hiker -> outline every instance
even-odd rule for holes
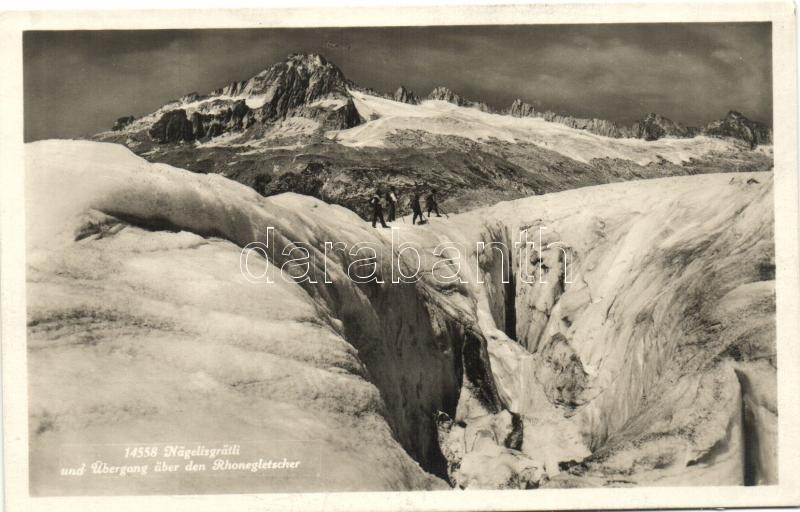
[[[436,195],[436,189],[431,189],[430,194],[426,198],[426,205],[428,216],[430,219],[431,212],[435,211],[437,217],[441,217],[438,208],[438,203]]]
[[[369,202],[372,209],[372,227],[375,228],[376,226],[376,222],[380,220],[382,227],[386,228],[390,227],[386,223],[383,216],[383,210],[380,197],[380,192],[377,188]]]
[[[396,220],[396,210],[397,200],[396,187],[392,186],[386,194],[386,199],[388,206],[388,212],[387,221],[392,222]]]
[[[411,203],[412,212],[413,212],[412,224],[416,224],[418,216],[422,225],[425,221],[422,211],[420,203],[420,193],[417,191],[415,191],[412,198]]]

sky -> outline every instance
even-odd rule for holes
[[[503,109],[518,97],[540,109],[582,117],[596,117],[629,124],[651,111],[694,127],[722,117],[731,109],[768,125],[772,125],[772,75],[771,24],[763,23],[672,24],[614,24],[280,29],[252,29],[26,32],[23,36],[25,140],[81,137],[109,129],[116,118],[127,115],[141,116],[189,92],[207,93],[233,81],[244,80],[295,52],[320,53],[360,85],[391,93],[402,83],[422,97],[441,84],[465,97]]]

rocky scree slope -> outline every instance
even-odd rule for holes
[[[221,176],[202,175],[142,160],[119,145],[48,140],[27,145],[28,343],[32,493],[39,495],[87,492],[68,478],[54,478],[52,452],[78,439],[112,442],[235,439],[267,449],[290,445],[298,458],[337,468],[278,481],[255,476],[122,479],[88,490],[94,493],[421,489],[444,486],[487,488],[773,483],[776,479],[775,345],[771,173],[691,176],[606,185],[498,204],[419,229],[371,230],[346,209],[293,193],[266,197]],[[380,257],[373,282],[355,284],[344,273],[364,253],[325,252],[326,241],[370,242],[380,255],[394,255],[407,275],[418,265],[407,250],[400,256],[391,238],[417,243],[425,255],[418,283],[391,284],[392,258]],[[249,258],[254,273],[284,265],[302,246],[312,257],[305,282],[249,283],[239,271],[241,248],[253,241],[269,242],[274,253]],[[511,249],[521,230],[543,228],[543,242],[524,261]],[[462,262],[434,249],[445,242],[464,246]],[[541,264],[542,274],[531,284],[522,277]],[[290,264],[286,272],[298,278],[307,268]],[[436,279],[455,272],[464,282]]]

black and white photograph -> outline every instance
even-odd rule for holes
[[[537,496],[611,488],[617,494],[663,488],[678,496],[708,488],[781,489],[798,479],[782,470],[796,464],[796,417],[778,388],[797,389],[797,348],[779,349],[779,337],[796,346],[796,312],[781,316],[798,294],[795,111],[779,112],[778,93],[796,100],[795,82],[780,82],[774,19],[695,21],[538,22],[534,16],[500,24],[486,17],[485,22],[277,26],[201,26],[25,29],[21,31],[20,167],[3,171],[19,177],[20,294],[15,294],[22,337],[3,335],[5,372],[17,367],[21,441],[12,440],[27,460],[24,467],[6,465],[30,498],[185,496],[397,492],[448,499],[468,491],[502,491],[537,509]],[[776,232],[795,228],[794,236],[776,252]],[[661,504],[639,498],[634,507]]]

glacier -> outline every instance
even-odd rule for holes
[[[300,241],[321,257],[326,241],[368,242],[391,252],[393,230],[375,230],[350,210],[291,192],[265,198],[246,186],[214,174],[199,174],[144,160],[120,145],[85,141],[42,141],[26,144],[28,346],[31,491],[34,495],[161,493],[197,493],[675,485],[751,485],[777,482],[777,425],[772,174],[768,172],[684,176],[594,186],[511,201],[436,220],[421,228],[396,221],[402,240],[416,243],[428,253],[421,279],[415,283],[355,283],[345,275],[353,257],[338,251],[327,257],[331,281],[250,283],[239,270],[241,251],[248,243],[267,241],[268,228],[274,228],[276,267],[288,260],[281,249]],[[273,453],[285,451],[316,469],[297,478],[266,479],[253,472],[226,476],[203,473],[87,483],[60,476],[52,452],[87,441],[98,444],[234,441]],[[546,225],[546,242],[563,241],[569,249],[569,284],[564,274],[565,250],[538,248],[527,263],[545,268],[547,282],[523,283],[517,253],[492,249],[494,240],[511,247],[522,230]],[[463,272],[481,271],[484,282],[441,283],[431,277],[435,247],[447,241],[470,248]],[[502,266],[512,269],[510,283],[503,283]],[[317,264],[310,271],[319,278],[326,270]],[[477,240],[487,243],[484,251],[472,250]],[[389,260],[377,270],[390,276]]]

